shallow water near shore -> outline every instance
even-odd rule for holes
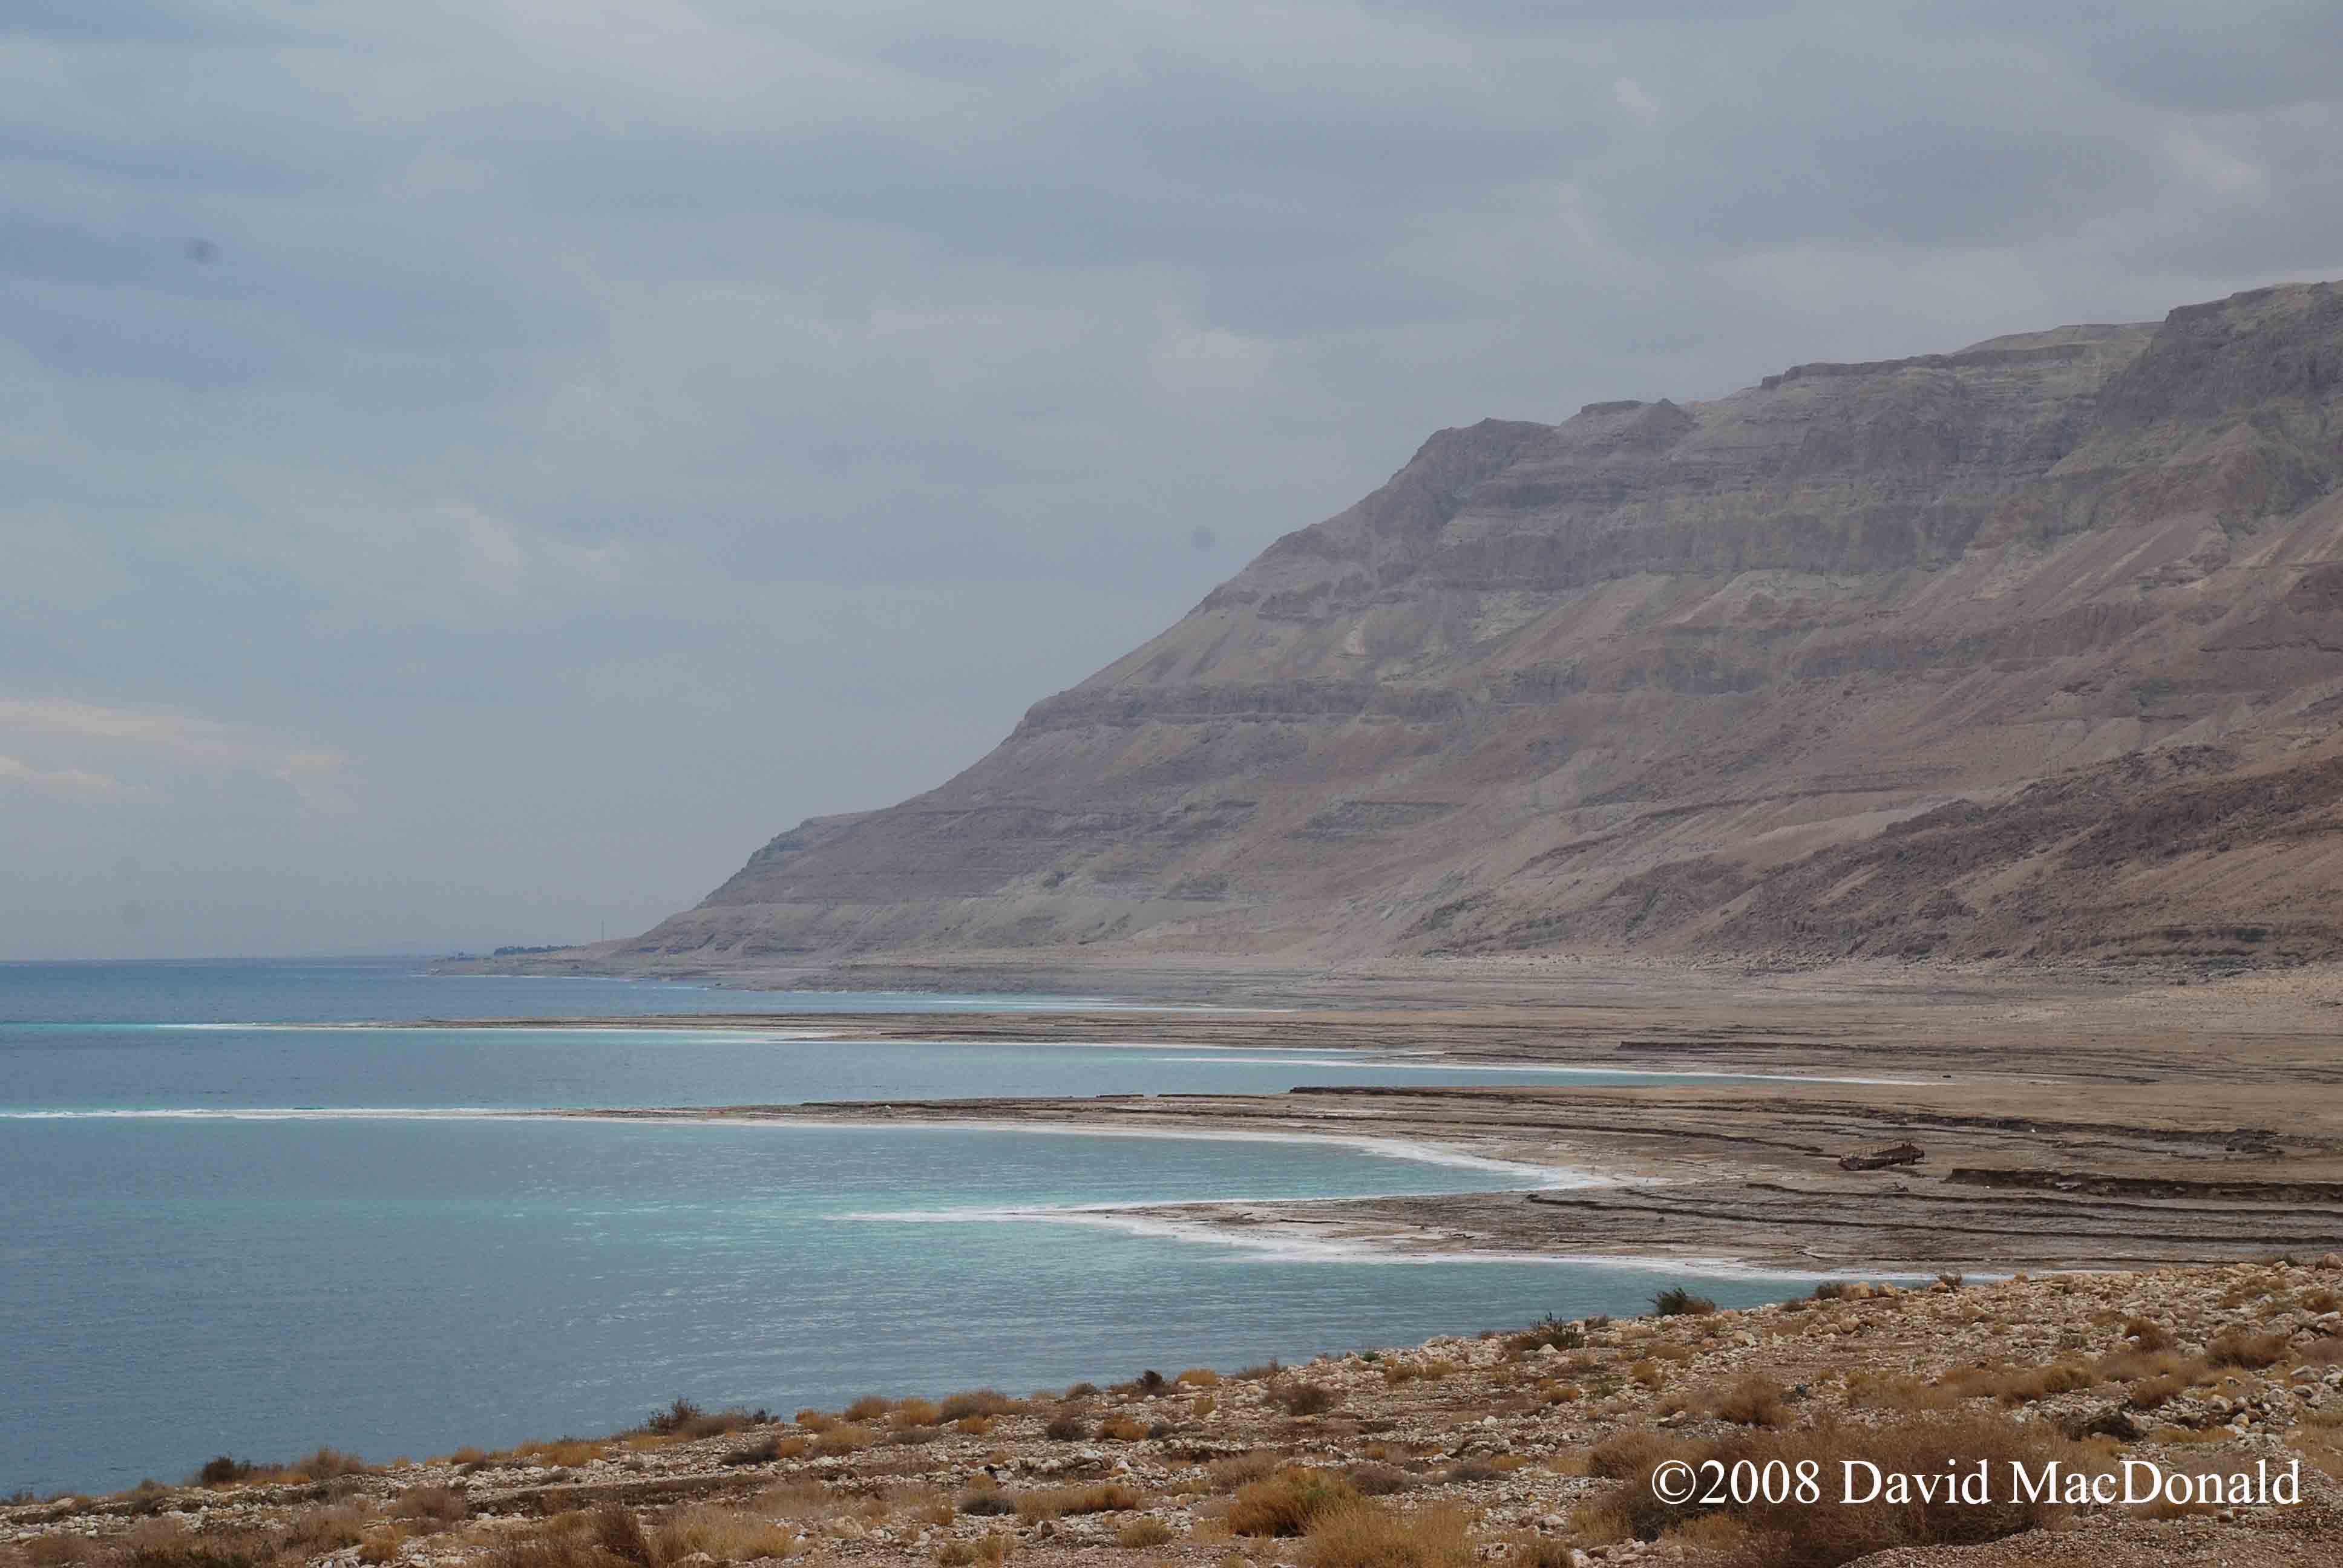
[[[176,1479],[219,1451],[267,1460],[329,1442],[375,1459],[616,1428],[676,1396],[790,1410],[867,1393],[1031,1387],[1398,1342],[1562,1312],[1626,1312],[1686,1272],[1558,1262],[1386,1263],[1287,1256],[1082,1224],[972,1222],[1070,1205],[1477,1190],[1526,1183],[1520,1174],[1341,1143],[1071,1135],[996,1128],[676,1124],[428,1115],[427,1108],[784,1101],[889,1094],[1132,1092],[1171,1088],[1266,1089],[1331,1078],[1319,1060],[1234,1060],[1189,1048],[854,1046],[693,1034],[160,1028],[451,1015],[463,983],[414,976],[406,966],[349,966],[333,976],[145,973],[178,965],[0,967],[0,1358],[12,1371],[0,1417],[0,1491],[118,1488],[148,1474]],[[541,998],[494,997],[482,1011],[611,1014],[609,981]],[[1789,1282],[1734,1275],[1702,1287],[1729,1304],[1792,1294]],[[635,986],[644,1012],[710,995],[739,1010],[744,996]],[[251,1111],[307,1104],[356,1112],[251,1118]],[[25,970],[81,970],[60,986]]]

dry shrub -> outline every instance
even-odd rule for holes
[[[1233,1533],[1249,1536],[1292,1536],[1303,1533],[1312,1520],[1332,1507],[1358,1501],[1358,1493],[1347,1478],[1332,1472],[1289,1466],[1266,1478],[1240,1485],[1224,1518]]]
[[[953,1393],[944,1401],[940,1411],[940,1419],[945,1422],[957,1422],[970,1416],[996,1417],[1013,1413],[1019,1409],[1017,1402],[998,1390],[987,1387]]]
[[[1684,1286],[1671,1286],[1657,1292],[1650,1299],[1653,1315],[1663,1317],[1687,1315],[1706,1316],[1715,1314],[1718,1310],[1715,1300],[1694,1293]]]
[[[19,1549],[25,1562],[32,1568],[63,1568],[90,1561],[101,1553],[98,1542],[77,1534],[39,1536],[22,1543]]]
[[[1366,1497],[1383,1497],[1412,1491],[1418,1483],[1418,1478],[1410,1472],[1387,1463],[1370,1462],[1349,1466],[1344,1474],[1360,1494]]]
[[[936,1426],[944,1419],[936,1404],[927,1400],[914,1398],[904,1400],[895,1404],[888,1413],[889,1423],[899,1426]]]
[[[795,1532],[776,1521],[739,1510],[703,1504],[677,1509],[661,1521],[652,1538],[653,1552],[658,1562],[669,1564],[696,1553],[704,1553],[719,1563],[743,1563],[769,1557],[788,1557],[800,1549]]]
[[[590,1516],[589,1532],[595,1545],[614,1558],[646,1568],[652,1568],[655,1559],[651,1543],[639,1520],[628,1507],[610,1502],[595,1510]]]
[[[2301,1349],[2298,1354],[2299,1362],[2306,1366],[2329,1366],[2343,1363],[2343,1335],[2326,1334]]]
[[[1948,1409],[1959,1403],[1963,1396],[1957,1388],[1931,1383],[1911,1374],[1874,1372],[1866,1370],[1851,1373],[1846,1380],[1845,1395],[1849,1408],[1909,1412]]]
[[[1635,1362],[1629,1367],[1629,1375],[1637,1384],[1648,1390],[1655,1390],[1664,1383],[1667,1374],[1660,1362],[1646,1358]]]
[[[2177,1374],[2163,1374],[2131,1382],[2127,1389],[2127,1403],[2132,1408],[2143,1411],[2154,1411],[2184,1393],[2191,1385],[2187,1379]]]
[[[590,1463],[603,1455],[605,1444],[594,1441],[566,1437],[561,1439],[527,1442],[512,1451],[515,1457],[529,1459],[540,1464],[554,1467],[577,1467]],[[728,1412],[724,1415],[700,1418],[704,1422],[722,1422],[739,1412]]]
[[[1057,1442],[1080,1442],[1088,1440],[1092,1431],[1091,1424],[1085,1418],[1076,1412],[1067,1412],[1053,1416],[1044,1426],[1044,1434],[1048,1439]]]
[[[125,1568],[269,1568],[283,1548],[281,1541],[259,1531],[207,1531],[191,1533],[176,1521],[156,1520],[145,1521],[111,1545],[110,1560]]]
[[[844,1420],[851,1422],[869,1422],[886,1413],[893,1402],[881,1395],[868,1394],[857,1399],[846,1407],[841,1413]]]
[[[669,1408],[647,1419],[637,1431],[649,1436],[690,1440],[726,1434],[759,1423],[759,1418],[739,1408],[709,1412],[687,1398],[677,1398]]]
[[[1123,1483],[1101,1483],[1024,1493],[1015,1499],[1017,1516],[1028,1524],[1065,1516],[1131,1510],[1142,1506],[1143,1495],[1135,1488]]]
[[[1334,1391],[1320,1383],[1304,1380],[1293,1380],[1272,1390],[1272,1396],[1288,1415],[1299,1417],[1320,1415],[1332,1409],[1341,1402]]]
[[[1475,1484],[1496,1480],[1505,1472],[1494,1463],[1481,1459],[1467,1459],[1453,1466],[1445,1473],[1444,1480],[1453,1484]]]
[[[1437,1505],[1414,1513],[1402,1513],[1371,1502],[1353,1501],[1324,1510],[1308,1527],[1302,1551],[1304,1568],[1466,1568],[1478,1561],[1468,1511],[1452,1504]]]
[[[1218,1397],[1210,1393],[1200,1393],[1192,1400],[1189,1407],[1192,1416],[1202,1417],[1212,1413],[1218,1407]]]
[[[1986,1503],[1969,1503],[1941,1498],[1934,1503],[1801,1503],[1760,1502],[1715,1510],[1695,1504],[1672,1506],[1658,1502],[1650,1484],[1655,1457],[1584,1512],[1588,1525],[1645,1540],[1720,1512],[1748,1532],[1743,1560],[1753,1568],[1835,1568],[1862,1557],[1899,1548],[1977,1544],[2041,1527],[2064,1513],[2055,1505],[2010,1500],[1997,1483]],[[1845,1459],[1865,1459],[1888,1473],[1943,1473],[1955,1465],[1964,1474],[1982,1461],[1993,1477],[2006,1478],[2014,1461],[2036,1470],[2053,1457],[2079,1470],[2099,1468],[2090,1452],[2018,1424],[1987,1415],[1909,1418],[1877,1427],[1830,1424],[1792,1432],[1752,1434],[1708,1447],[1704,1453],[1680,1455],[1697,1463],[1713,1458],[1725,1464],[1817,1463],[1826,1500],[1834,1497]],[[1718,1534],[1733,1533],[1721,1525],[1703,1527]]]
[[[1586,1456],[1586,1474],[1602,1479],[1620,1479],[1644,1472],[1665,1458],[1683,1457],[1687,1445],[1651,1431],[1634,1430],[1621,1432],[1596,1443]]]
[[[1098,1427],[1098,1434],[1101,1438],[1120,1442],[1134,1442],[1146,1438],[1151,1429],[1147,1424],[1128,1414],[1118,1412],[1107,1417]]]
[[[1550,1315],[1530,1328],[1507,1337],[1504,1342],[1508,1351],[1516,1357],[1534,1353],[1546,1346],[1561,1351],[1575,1351],[1584,1347],[1585,1339],[1584,1331],[1577,1322]]]
[[[1192,1368],[1182,1372],[1174,1380],[1176,1384],[1198,1388],[1209,1388],[1217,1386],[1222,1381],[1221,1375],[1214,1370],[1207,1368]]]
[[[287,1550],[311,1557],[358,1544],[376,1520],[367,1509],[347,1503],[306,1511],[292,1517],[285,1525],[280,1543]]]
[[[394,1502],[392,1513],[396,1518],[445,1527],[469,1517],[470,1507],[463,1493],[443,1484],[409,1488],[399,1494]]]
[[[1650,1353],[1652,1358],[1680,1366],[1696,1359],[1699,1352],[1691,1346],[1669,1342],[1663,1342],[1651,1347]]]
[[[407,1532],[397,1523],[386,1523],[375,1526],[365,1532],[357,1550],[357,1560],[374,1568],[395,1562],[408,1537]]]
[[[1125,1523],[1117,1533],[1116,1542],[1119,1546],[1128,1549],[1142,1549],[1164,1545],[1173,1540],[1176,1533],[1166,1522],[1152,1515],[1142,1515]]]
[[[836,1512],[840,1501],[839,1494],[817,1480],[793,1479],[774,1483],[755,1498],[756,1510],[769,1515],[802,1520],[824,1518]]]
[[[815,1409],[808,1408],[798,1411],[793,1419],[797,1423],[809,1432],[820,1432],[839,1424],[839,1418]]]
[[[560,1533],[508,1543],[489,1553],[484,1561],[485,1568],[621,1568],[623,1562],[577,1534]]]
[[[2133,1342],[2138,1350],[2148,1352],[2167,1350],[2173,1347],[2176,1340],[2170,1331],[2152,1320],[2135,1315],[2125,1322],[2122,1336]]]
[[[2033,1402],[2041,1399],[2090,1388],[2102,1380],[2092,1368],[2071,1362],[2062,1362],[2008,1373],[2001,1379],[1996,1392],[2003,1403],[2010,1405]]]
[[[261,1467],[223,1453],[208,1461],[190,1478],[190,1484],[218,1486],[232,1484],[251,1478]]]
[[[2207,1359],[2213,1366],[2259,1370],[2270,1366],[2284,1357],[2288,1347],[2288,1336],[2278,1332],[2258,1332],[2234,1331],[2214,1339],[2207,1346]]]
[[[931,1425],[913,1425],[890,1428],[887,1441],[891,1444],[901,1446],[921,1445],[938,1441],[942,1435],[941,1428]]]
[[[2289,1434],[2287,1442],[2303,1456],[2305,1462],[2333,1479],[2343,1480],[2343,1435],[2332,1422],[2308,1423]]]
[[[866,1428],[857,1425],[840,1423],[820,1432],[812,1442],[811,1452],[815,1457],[834,1457],[860,1452],[869,1448],[874,1440],[871,1432]]]
[[[989,1414],[970,1414],[959,1419],[952,1423],[953,1429],[958,1432],[968,1435],[985,1435],[993,1431],[999,1418]]]
[[[1456,1362],[1444,1357],[1419,1361],[1393,1360],[1383,1363],[1383,1373],[1387,1382],[1394,1385],[1423,1379],[1442,1379],[1452,1375],[1459,1370]]]
[[[1282,1462],[1275,1453],[1256,1450],[1212,1461],[1206,1467],[1212,1491],[1231,1492],[1249,1483],[1258,1481],[1273,1474]]]
[[[1779,1383],[1761,1376],[1754,1375],[1743,1378],[1714,1401],[1712,1408],[1717,1417],[1738,1425],[1768,1428],[1779,1426],[1785,1417],[1787,1392]]]

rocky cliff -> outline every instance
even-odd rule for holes
[[[883,811],[810,820],[772,840],[709,898],[608,956],[618,967],[749,967],[812,955],[1013,949],[1282,953],[1306,960],[1600,946],[1802,960],[1855,955],[2289,960],[2343,950],[2343,284],[2274,287],[2173,311],[2161,324],[2063,327],[1906,360],[1798,366],[1715,402],[1594,403],[1558,425],[1495,421],[1435,434],[1390,482],[1346,512],[1283,538],[1174,627],[1072,689],[1041,701],[994,752],[940,789]]]

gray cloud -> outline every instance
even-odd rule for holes
[[[694,898],[797,817],[900,799],[973,759],[1038,695],[1079,678],[1188,607],[1245,555],[1375,485],[1433,428],[1491,415],[1554,418],[1598,397],[1711,397],[1799,359],[1916,353],[2066,319],[2126,319],[2283,276],[2343,274],[2342,38],[2320,4],[1850,6],[1396,0],[1165,9],[524,0],[389,7],[346,0],[27,0],[0,16],[0,792],[18,896],[0,916],[0,955],[546,940],[639,926]],[[132,737],[49,722],[67,713],[142,716]]]

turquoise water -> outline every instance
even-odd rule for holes
[[[1405,1341],[1561,1312],[1624,1312],[1684,1273],[1545,1262],[1404,1263],[1288,1256],[1129,1232],[1108,1213],[1040,1222],[1031,1211],[1156,1201],[1469,1190],[1524,1183],[1521,1175],[1329,1143],[1126,1138],[978,1129],[682,1125],[430,1114],[429,1110],[1282,1086],[1443,1071],[1307,1056],[1264,1060],[1186,1048],[866,1046],[703,1034],[367,1030],[283,1027],[346,1019],[618,1012],[739,1010],[750,998],[594,981],[470,981],[416,976],[407,965],[0,966],[0,1491],[105,1488],[183,1474],[214,1452],[284,1457],[327,1441],[378,1458],[622,1426],[676,1396],[790,1410],[873,1392],[936,1392],[984,1382],[1011,1390]],[[1728,1302],[1786,1295],[1790,1283],[1742,1276],[1704,1287]],[[253,1109],[304,1107],[318,1113],[254,1118]]]

